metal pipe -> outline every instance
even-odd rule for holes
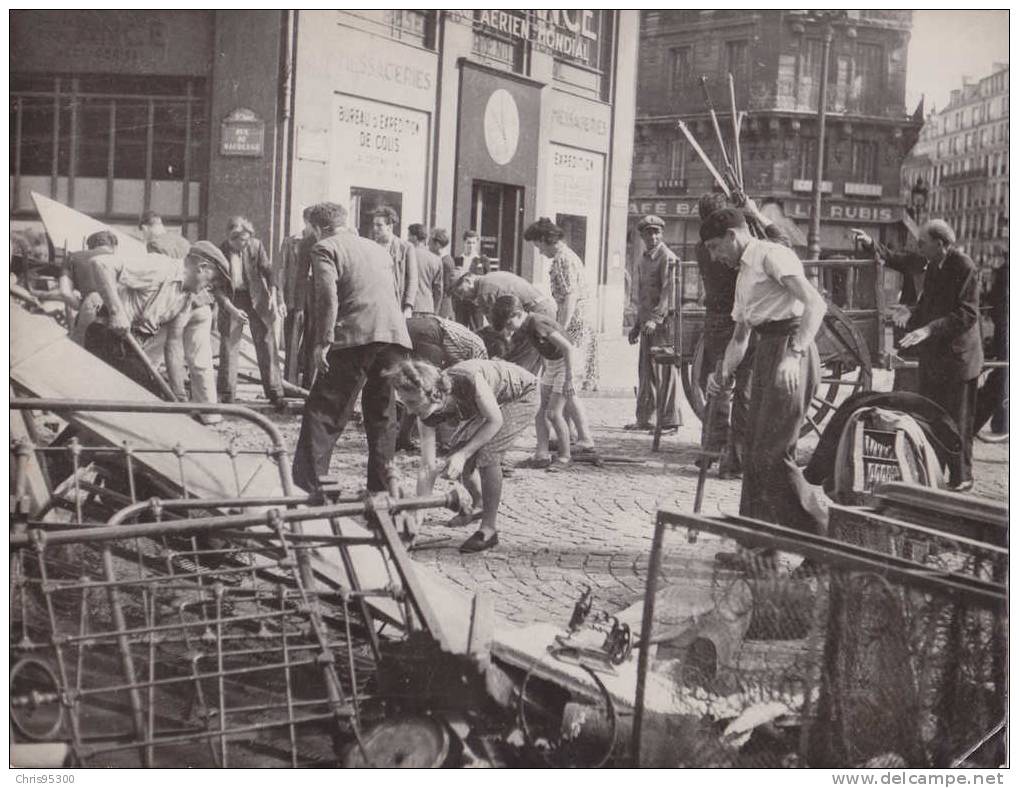
[[[710,94],[705,76],[701,76],[700,82],[708,109],[711,122],[721,154],[723,165],[724,172],[732,172],[733,168],[727,152],[718,122],[717,115]],[[730,186],[735,186],[735,184],[730,184]]]
[[[168,401],[175,402],[180,401],[168,383],[150,359],[135,336],[129,332],[124,335],[125,341],[138,357],[148,372],[153,378]]]
[[[822,50],[821,79],[819,90],[819,104],[817,113],[818,135],[814,178],[812,186],[812,200],[808,244],[808,255],[813,258],[819,258],[821,253],[820,232],[821,198],[821,184],[823,176],[826,124],[827,86],[829,70],[829,59],[833,38],[833,27],[829,21],[825,26]]]
[[[738,188],[741,192],[745,192],[742,162],[740,135],[741,128],[736,107],[734,80],[733,75],[729,72],[728,79],[731,121],[733,126],[734,146],[734,165]]]
[[[70,544],[84,542],[102,542],[131,538],[205,532],[256,526],[269,526],[278,518],[281,522],[294,523],[338,517],[364,516],[369,510],[367,503],[340,504],[302,509],[270,510],[262,513],[224,516],[135,524],[126,529],[122,522],[124,518],[138,513],[137,504],[121,510],[108,525],[48,532],[35,530],[23,536],[11,536],[9,542],[11,549],[30,546],[35,538],[47,545]],[[407,499],[387,499],[387,511],[396,512],[441,507],[456,511],[460,506],[459,494],[453,490],[448,493]]]
[[[726,181],[718,171],[701,147],[685,123],[680,120],[676,120],[677,126],[684,135],[691,146],[700,158],[705,166],[727,198],[731,200],[732,196],[732,192]]]
[[[97,400],[89,399],[65,399],[20,397],[9,399],[9,408],[19,410],[44,410],[54,412],[79,411],[97,412],[180,413],[191,415],[199,413],[216,413],[231,416],[252,422],[260,427],[269,435],[275,449],[285,449],[285,444],[276,424],[264,416],[243,406],[233,404],[217,403]]]
[[[795,553],[848,571],[875,572],[890,581],[949,594],[957,594],[969,601],[984,608],[997,609],[1007,603],[1007,590],[1001,585],[919,564],[910,560],[779,525],[741,516],[730,516],[725,519],[711,518],[668,510],[659,510],[658,518],[670,526],[691,528],[734,539],[749,546],[762,546]]]
[[[666,524],[660,511],[656,523],[649,560],[641,627],[634,704],[634,715],[632,731],[631,750],[633,761],[632,766],[637,767],[641,766],[641,741],[645,700],[647,672],[650,666],[650,653],[655,606]]]

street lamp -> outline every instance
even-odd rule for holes
[[[847,12],[842,10],[814,10],[804,21],[823,23],[823,30],[819,100],[817,115],[818,134],[814,177],[812,185],[812,200],[808,241],[808,256],[812,259],[819,259],[821,253],[820,230],[821,202],[821,184],[823,175],[826,123],[826,113],[830,52],[833,40],[835,24],[845,20],[848,16]]]

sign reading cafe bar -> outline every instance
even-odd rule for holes
[[[533,11],[507,10],[484,10],[459,12],[467,19],[473,19],[476,28],[516,39],[523,39],[556,56],[581,62],[593,67],[597,66],[603,11],[577,9],[555,10],[540,9]]]

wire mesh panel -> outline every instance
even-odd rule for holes
[[[871,510],[833,509],[830,537],[821,537],[746,518],[713,519],[674,512],[659,512],[645,604],[639,659],[633,748],[642,766],[855,767],[880,764],[919,767],[947,766],[964,762],[990,767],[1002,761],[1000,732],[1005,712],[1006,583],[1007,549],[901,520],[892,528]],[[707,580],[691,578],[682,559],[685,542],[701,531],[736,539],[744,548],[716,563]]]
[[[361,743],[360,728],[380,721],[404,688],[390,676],[384,699],[379,694],[380,664],[400,644],[458,654],[454,630],[436,615],[402,545],[398,525],[411,509],[460,506],[457,493],[413,499],[307,496],[293,491],[283,442],[271,422],[239,406],[14,399],[12,404],[11,626],[11,715],[16,742],[47,741],[68,742],[77,761],[92,766],[335,765]],[[264,446],[241,450],[178,414],[211,409],[253,421],[264,428]]]
[[[274,533],[249,533],[226,536],[214,532],[94,541],[66,541],[50,546],[44,537],[12,555],[11,648],[23,665],[12,674],[12,720],[25,739],[69,740],[82,764],[98,766],[301,765],[336,762],[338,747],[352,739],[360,699],[371,689],[375,668],[369,630],[351,606],[349,594],[317,594],[306,586],[301,574],[302,553],[328,546],[317,540],[298,540],[280,525]]]

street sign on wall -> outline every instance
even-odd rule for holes
[[[243,108],[239,108],[230,113],[221,123],[221,130],[220,153],[224,156],[235,156],[258,157],[263,155],[264,148],[265,124],[253,111]]]

